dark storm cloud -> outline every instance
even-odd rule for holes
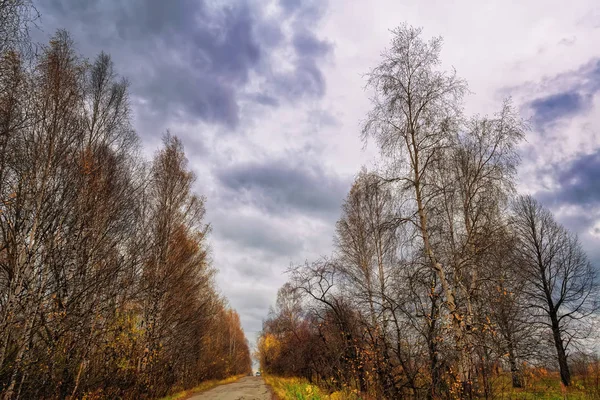
[[[551,175],[554,179],[556,186],[549,190],[539,191],[535,196],[554,211],[558,213],[559,221],[569,229],[579,235],[591,261],[600,268],[600,249],[597,245],[597,237],[593,236],[599,234],[598,225],[600,214],[600,147],[591,153],[579,156],[569,162],[556,165],[544,169],[542,175]],[[560,213],[566,207],[567,213]]]
[[[224,168],[216,172],[219,182],[237,197],[239,201],[251,204],[268,212],[281,213],[294,212],[298,211],[333,218],[338,216],[341,203],[351,183],[315,165],[310,166],[293,164],[283,160],[270,160],[268,161],[235,165],[229,168]]]
[[[589,210],[600,206],[600,147],[593,152],[583,155],[568,162],[553,166],[545,172],[552,174],[556,183],[558,184],[558,188],[540,193],[540,197],[544,202],[553,206],[568,205],[580,206]]]
[[[151,116],[162,115],[171,118],[194,119],[236,127],[240,117],[240,100],[253,98],[242,95],[252,76],[257,76],[264,86],[256,95],[257,103],[273,107],[279,105],[281,101],[293,101],[306,96],[322,96],[325,91],[325,84],[318,64],[331,49],[327,43],[317,38],[312,30],[323,12],[326,2],[305,0],[281,5],[281,16],[267,16],[264,2],[248,0],[215,3],[192,0],[169,1],[157,0],[118,1],[40,0],[37,5],[42,15],[42,26],[48,34],[60,27],[69,30],[82,51],[91,58],[102,49],[113,55],[119,70],[131,80],[133,95],[141,98],[137,111]],[[280,73],[272,61],[273,53],[284,48],[293,49],[292,72]],[[280,27],[285,24],[290,24],[291,32],[287,38]]]
[[[600,89],[600,60],[593,60],[577,70],[565,74],[561,74],[553,78],[545,80],[544,86],[548,87],[551,93],[537,98],[531,101],[527,106],[533,114],[532,121],[535,127],[541,131],[545,130],[559,121],[567,119],[587,111],[592,107],[593,97]],[[556,91],[555,87],[563,88],[561,90]]]
[[[576,92],[564,92],[537,99],[531,102],[530,106],[534,112],[534,123],[538,126],[542,126],[546,124],[562,118],[577,114],[586,106],[586,102],[581,94]]]
[[[319,39],[315,37],[312,33],[308,32],[302,32],[295,35],[293,39],[293,43],[294,47],[299,54],[304,54],[310,56],[317,56],[317,57],[325,55],[331,50],[331,45],[327,42]]]

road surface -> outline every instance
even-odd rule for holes
[[[258,377],[244,377],[234,383],[218,386],[212,389],[193,396],[188,400],[272,400],[272,394],[262,378]]]

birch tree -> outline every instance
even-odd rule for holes
[[[389,181],[397,182],[400,187],[410,193],[414,211],[411,221],[417,226],[423,246],[423,252],[443,289],[445,305],[451,317],[451,324],[459,360],[456,365],[458,378],[463,388],[469,386],[469,356],[465,341],[465,316],[457,302],[456,289],[449,278],[447,266],[443,265],[433,243],[431,219],[432,215],[431,202],[437,194],[433,182],[436,161],[441,157],[444,149],[451,145],[461,122],[461,101],[467,90],[467,84],[453,72],[449,73],[440,69],[441,38],[435,38],[428,42],[421,39],[421,29],[406,26],[402,26],[392,31],[393,37],[390,48],[382,53],[382,62],[368,74],[368,85],[374,92],[372,99],[373,107],[363,128],[363,138],[373,137],[378,145],[382,155],[390,161]]]

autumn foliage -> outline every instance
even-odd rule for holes
[[[78,56],[67,33],[59,32],[35,57],[20,52],[18,47],[3,48],[0,57],[0,388],[3,398],[154,398],[198,385],[202,381],[242,374],[250,371],[250,355],[237,313],[229,308],[215,287],[208,245],[209,226],[205,220],[205,199],[193,193],[195,177],[189,169],[181,141],[168,133],[163,137],[163,145],[149,162],[140,157],[138,137],[131,125],[127,81],[116,74],[109,56],[101,53],[92,63]]]

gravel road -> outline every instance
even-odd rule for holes
[[[233,383],[219,386],[191,397],[189,400],[272,400],[272,394],[262,378],[258,377],[245,377]]]

